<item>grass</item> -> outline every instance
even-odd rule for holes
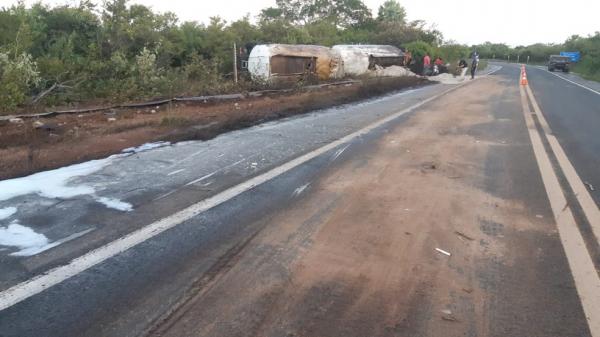
[[[188,119],[180,117],[163,117],[160,122],[160,126],[179,127],[184,126],[188,126],[193,124],[193,122]]]

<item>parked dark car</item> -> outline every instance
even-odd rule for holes
[[[569,70],[570,58],[566,56],[555,55],[551,55],[548,62],[548,70],[551,71],[557,70],[561,70],[564,72],[569,72]]]

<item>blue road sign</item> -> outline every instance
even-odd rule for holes
[[[580,60],[581,56],[580,52],[560,52],[560,55],[569,57],[571,60],[571,62],[577,62]]]

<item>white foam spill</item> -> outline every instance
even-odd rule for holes
[[[146,143],[137,147],[132,147],[122,150],[123,153],[137,153],[154,149],[167,146],[169,146],[172,144],[169,142],[160,141],[158,142]]]
[[[88,175],[100,170],[111,163],[112,157],[103,159],[94,160],[57,169],[41,172],[24,177],[0,181],[0,201],[7,200],[19,196],[30,194],[37,194],[43,197],[52,198],[69,198],[80,195],[91,194],[94,192],[93,187],[84,185],[67,186],[68,182],[75,177]]]
[[[17,208],[15,207],[7,207],[5,208],[0,208],[0,220],[3,220],[8,218],[15,214],[17,212]]]
[[[19,250],[10,254],[14,256],[32,256],[60,244],[60,242],[51,243],[45,235],[36,232],[30,228],[22,225],[16,220],[6,227],[0,227],[0,245],[19,248]]]
[[[101,197],[96,199],[98,202],[103,204],[107,207],[113,209],[115,209],[121,211],[126,211],[128,212],[133,210],[133,206],[130,203],[124,202],[118,199],[105,197]]]

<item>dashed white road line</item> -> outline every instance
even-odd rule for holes
[[[167,176],[169,176],[185,171],[185,169],[178,169],[180,170],[173,171],[167,174]]]
[[[285,173],[341,145],[349,142],[391,121],[467,84],[473,81],[459,84],[409,107],[370,124],[363,128],[261,174],[190,206],[173,214],[148,225],[74,259],[67,264],[52,269],[42,274],[0,292],[0,311],[10,307],[35,295],[117,255],[147,240],[235,197],[253,188]],[[477,78],[482,78],[501,69],[500,67]]]

